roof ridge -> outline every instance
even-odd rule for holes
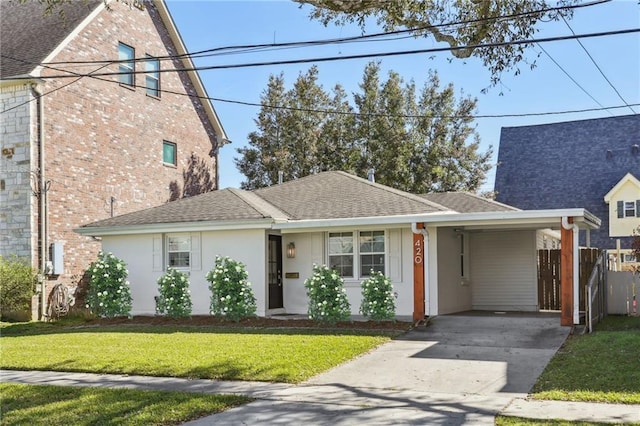
[[[382,190],[410,199],[410,200],[419,202],[442,211],[454,211],[440,204],[431,201],[414,194],[391,187],[374,182],[368,180],[348,173],[343,171],[335,171],[338,173],[357,181],[368,184]]]
[[[233,194],[264,217],[267,218],[267,217],[275,219],[289,219],[289,215],[282,211],[272,204],[252,191],[248,191],[236,188],[226,188]]]

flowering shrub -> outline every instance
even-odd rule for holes
[[[156,312],[160,314],[165,314],[172,318],[187,317],[191,315],[192,308],[192,304],[190,296],[189,283],[187,275],[180,271],[174,268],[168,267],[167,272],[158,279],[159,295],[156,300]]]
[[[332,270],[325,265],[314,265],[312,276],[305,281],[305,286],[309,300],[308,313],[310,319],[334,323],[338,321],[345,321],[350,319],[350,305],[346,293],[343,280],[336,271]]]
[[[125,262],[110,253],[99,252],[97,260],[90,265],[88,271],[90,278],[88,285],[87,302],[86,306],[93,314],[103,317],[130,316],[130,312],[132,307],[132,299],[130,291],[129,283],[126,279],[128,275]]]
[[[210,282],[211,298],[210,310],[212,315],[221,316],[225,316],[235,321],[239,321],[242,318],[256,316],[256,301],[251,287],[251,283],[247,280],[248,274],[243,263],[234,260],[228,257],[224,257],[216,256],[214,269],[208,272],[206,279]]]
[[[390,279],[381,273],[372,270],[370,277],[362,282],[362,301],[360,309],[360,313],[375,321],[386,320],[393,320],[395,317],[395,303],[392,283]]]

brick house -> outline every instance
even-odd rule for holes
[[[47,292],[59,282],[73,289],[81,280],[85,269],[95,258],[101,244],[96,239],[75,234],[73,229],[89,222],[159,205],[173,199],[218,188],[218,151],[228,140],[196,71],[170,71],[181,68],[193,69],[193,61],[183,55],[186,50],[164,1],[121,0],[107,4],[100,0],[90,0],[85,2],[69,2],[47,15],[39,2],[0,2],[2,48],[0,66],[0,129],[2,154],[0,158],[0,256],[16,255],[29,258],[45,281]],[[87,77],[88,73],[104,73],[99,77]]]

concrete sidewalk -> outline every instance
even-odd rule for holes
[[[619,424],[640,424],[640,405],[626,405],[548,401],[534,401],[511,396],[437,393],[375,388],[356,388],[341,384],[301,385],[255,382],[235,382],[139,376],[107,375],[80,373],[0,370],[0,381],[30,384],[70,386],[91,386],[109,388],[130,388],[148,390],[170,390],[200,393],[228,393],[245,395],[257,399],[252,403],[187,423],[191,426],[200,425],[277,424],[342,425],[417,425],[428,424],[451,425],[474,424],[494,424],[495,414],[537,419],[558,419]]]

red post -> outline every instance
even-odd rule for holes
[[[568,230],[561,226],[561,267],[560,271],[561,275],[561,326],[573,326],[573,264],[575,253],[573,253],[573,231],[570,227]],[[573,218],[568,218],[569,225],[573,223]]]
[[[425,252],[425,242],[422,234],[417,234],[413,233],[413,259],[414,299],[413,321],[418,321],[423,320],[425,316],[425,292],[424,277],[425,267],[424,267],[426,260],[424,256]],[[423,224],[420,223],[416,226],[420,229],[424,228]]]

